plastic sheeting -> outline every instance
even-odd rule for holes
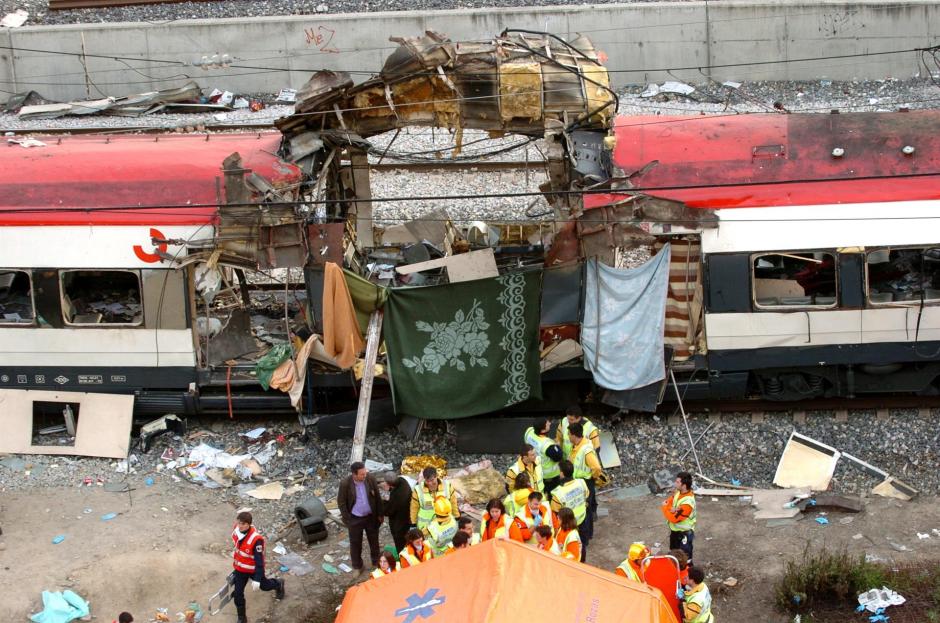
[[[68,590],[62,592],[42,591],[43,610],[31,616],[30,620],[36,623],[68,623],[72,621],[90,615],[89,603],[72,591]]]
[[[335,623],[371,623],[375,621],[468,621],[492,623],[518,623],[522,611],[529,620],[564,621],[628,621],[632,623],[676,623],[676,618],[658,589],[618,577],[612,573],[556,556],[513,541],[491,540],[462,551],[407,568],[376,581],[370,581],[351,587],[346,594]],[[564,587],[564,599],[532,599],[533,595],[543,595],[552,587]],[[472,587],[467,581],[473,577]]]

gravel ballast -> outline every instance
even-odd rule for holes
[[[938,413],[935,409],[926,416],[907,410],[892,410],[888,419],[879,419],[873,411],[851,411],[846,422],[837,421],[831,412],[807,412],[805,423],[796,423],[789,413],[766,414],[761,422],[753,422],[748,414],[722,414],[720,421],[705,414],[690,414],[689,422],[693,438],[711,427],[696,447],[704,474],[719,482],[740,481],[744,486],[771,487],[776,467],[789,435],[794,430],[868,461],[930,496],[940,486]],[[190,431],[206,431],[212,434],[187,441],[167,436],[158,439],[149,453],[134,452],[140,461],[128,476],[117,471],[118,462],[104,459],[26,455],[5,458],[0,464],[0,492],[55,487],[81,487],[85,480],[111,482],[126,479],[132,488],[147,488],[147,478],[176,487],[201,487],[178,478],[176,470],[156,470],[165,447],[179,451],[200,441],[238,453],[245,448],[237,434],[258,426],[266,426],[270,432],[285,434],[287,438],[277,446],[281,452],[267,464],[257,482],[306,474],[304,491],[278,501],[253,500],[240,494],[238,486],[216,489],[220,498],[237,507],[250,504],[269,529],[279,530],[290,521],[295,503],[314,494],[328,501],[335,497],[339,480],[347,473],[352,440],[325,441],[313,434],[305,441],[301,438],[299,425],[290,420],[229,422],[221,420],[190,420]],[[613,488],[646,483],[655,470],[677,466],[697,472],[692,454],[682,458],[689,448],[685,427],[665,410],[659,415],[622,415],[594,419],[601,429],[613,432],[623,466],[610,470]],[[515,458],[511,455],[462,454],[455,449],[455,440],[443,422],[430,422],[417,440],[409,443],[395,430],[367,436],[365,458],[398,466],[407,455],[435,454],[447,459],[450,470],[488,458],[501,473]],[[878,481],[843,458],[837,467],[832,487],[835,491],[866,496]]]
[[[587,3],[558,0],[448,0],[267,0],[260,2],[253,0],[237,0],[190,2],[91,9],[58,10],[50,11],[46,0],[3,0],[0,4],[0,15],[24,8],[31,15],[27,24],[42,25],[112,22],[161,22],[182,19],[206,19],[353,13],[366,13],[390,11],[420,11],[506,7],[525,8],[535,6],[581,6]],[[621,4],[624,0],[597,0],[589,4]],[[649,2],[654,0],[632,0],[636,2]]]

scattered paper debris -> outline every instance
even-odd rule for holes
[[[392,464],[388,463],[379,462],[368,459],[365,459],[364,463],[369,472],[373,472],[382,473],[392,470]]]
[[[738,584],[738,580],[733,577],[729,577],[723,581],[723,585],[730,587],[734,587]]]
[[[873,613],[881,609],[904,604],[906,599],[898,593],[886,587],[879,589],[872,589],[863,593],[858,596],[858,600],[859,604],[863,609]]]
[[[7,141],[10,144],[15,144],[25,148],[40,147],[45,147],[46,143],[35,139],[29,138],[8,138]]]
[[[246,492],[245,494],[255,499],[274,500],[279,500],[283,497],[285,489],[282,483],[278,482],[272,482]]]
[[[721,84],[724,86],[733,89],[738,89],[742,86],[742,82],[730,81],[725,81]]]
[[[253,440],[260,438],[266,430],[265,426],[256,428],[241,434],[241,436]]]
[[[13,28],[17,28],[25,24],[29,16],[28,12],[22,9],[17,9],[17,10],[4,16],[0,22],[0,27]]]
[[[275,101],[279,103],[296,103],[297,90],[289,88],[282,88],[278,94]]]

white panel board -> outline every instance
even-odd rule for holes
[[[94,456],[113,458],[125,458],[128,452],[134,400],[134,395],[100,394],[96,393],[14,390],[0,390],[0,412],[3,418],[3,433],[0,437],[0,453],[16,453]],[[77,426],[74,445],[38,446],[32,445],[33,402],[79,403]]]

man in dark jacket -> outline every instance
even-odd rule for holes
[[[362,558],[363,530],[369,541],[372,568],[377,566],[380,553],[378,531],[383,519],[382,503],[377,483],[363,463],[358,461],[351,464],[350,469],[351,474],[340,483],[337,500],[338,507],[349,534],[350,555],[353,568],[361,575],[364,571]]]
[[[406,479],[398,475],[393,471],[387,471],[384,477],[384,486],[389,493],[388,500],[383,503],[383,513],[388,518],[390,531],[397,551],[402,551],[406,545],[405,537],[410,525],[410,503],[412,492],[411,486]]]

